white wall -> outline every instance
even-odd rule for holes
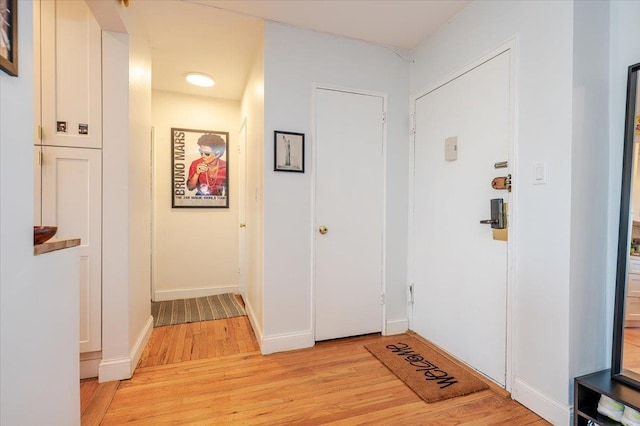
[[[607,284],[607,246],[609,167],[608,155],[609,109],[609,3],[605,1],[576,1],[574,6],[573,105],[573,122],[571,196],[571,261],[570,284],[570,378],[604,369],[609,365],[611,350],[610,342],[611,326],[607,319],[607,294],[613,291]]]
[[[241,104],[241,121],[246,121],[247,157],[246,186],[247,190],[246,209],[246,253],[247,271],[246,294],[243,295],[247,312],[259,343],[263,335],[263,272],[264,268],[263,235],[264,231],[263,212],[264,139],[264,48],[262,42],[256,52],[253,64],[248,77]]]
[[[129,346],[132,359],[131,369],[134,370],[152,328],[152,319],[150,311],[151,255],[151,193],[143,188],[151,188],[151,50],[145,35],[140,30],[140,25],[133,18],[129,25],[129,124],[129,180],[133,184],[129,193]]]
[[[129,330],[130,319],[129,268],[129,188],[136,188],[135,182],[129,182],[129,38],[127,34],[103,31],[102,44],[103,56],[103,243],[102,314],[102,359],[99,369],[99,381],[107,381],[128,378],[131,374],[129,366],[130,339]]]
[[[232,292],[237,292],[238,288],[238,151],[237,139],[240,126],[240,102],[183,95],[160,91],[153,91],[152,108],[152,120],[154,128],[154,155],[153,202],[154,218],[153,257],[155,300],[166,300]],[[202,209],[171,208],[171,127],[229,132],[228,162],[229,178],[229,208]]]
[[[386,227],[387,235],[386,293],[387,297],[386,312],[387,320],[406,321],[407,196],[408,125],[408,62],[386,48],[352,40],[267,22],[265,26],[265,54],[264,77],[265,81],[264,222],[264,327],[263,352],[268,352],[313,345],[312,314],[312,281],[311,258],[313,229],[312,216],[313,145],[312,110],[312,84],[316,83],[384,93],[388,93],[387,182],[388,191]],[[274,173],[270,166],[273,162],[272,136],[275,129],[305,133],[305,174]]]
[[[74,319],[65,315],[65,309],[70,315],[77,314],[79,301],[69,297],[75,287],[77,292],[79,254],[77,249],[44,255],[37,259],[33,256],[33,202],[32,153],[34,117],[33,110],[33,19],[31,2],[20,2],[20,12],[18,16],[19,36],[19,77],[11,77],[0,70],[0,236],[0,346],[0,425],[22,424],[26,425],[57,424],[79,425],[78,350],[78,334],[77,323],[61,324]],[[21,176],[21,185],[15,185],[17,176]],[[37,409],[32,408],[37,401]]]
[[[102,360],[99,369],[99,381],[126,379],[131,376],[152,329],[150,312],[150,197],[140,195],[150,193],[150,144],[151,84],[150,80],[151,54],[146,38],[134,16],[118,3],[87,0],[103,31],[103,158],[103,288],[102,296],[103,332]]]
[[[569,417],[569,288],[572,150],[572,72],[573,2],[522,1],[514,2],[484,1],[471,3],[444,28],[414,50],[415,63],[411,68],[411,92],[416,93],[434,84],[461,67],[495,48],[510,38],[517,37],[516,78],[516,142],[514,180],[514,211],[517,216],[514,267],[513,370],[514,374],[513,397],[557,424],[567,424]],[[531,177],[533,162],[546,162],[548,169],[548,184],[532,186]]]

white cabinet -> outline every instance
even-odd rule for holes
[[[48,145],[100,148],[102,131],[101,70],[101,29],[85,2],[75,0],[42,1],[40,18],[41,26],[41,63],[42,143]]]
[[[43,151],[42,182],[42,223],[58,225],[57,239],[80,238],[80,352],[96,352],[101,349],[101,260],[102,252],[101,215],[102,205],[101,198],[102,155],[101,150],[84,148],[48,147],[44,146]]]
[[[41,130],[36,133],[34,152],[34,198],[35,224],[52,225],[59,227],[55,238],[80,238],[80,353],[101,351],[102,319],[102,99],[101,30],[85,1],[69,0],[34,1],[34,38],[35,94],[35,119]]]

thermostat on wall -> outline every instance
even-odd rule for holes
[[[457,137],[449,137],[445,139],[445,161],[454,161],[458,159],[458,144]]]

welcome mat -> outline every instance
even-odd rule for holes
[[[487,384],[476,378],[463,367],[413,337],[404,334],[390,337],[378,342],[365,345],[365,348],[381,361],[385,366],[424,400],[429,403],[468,394],[489,388]]]
[[[227,293],[225,294],[188,299],[173,300],[169,301],[153,302],[151,307],[155,327],[227,318],[247,315],[244,309],[238,302],[236,298],[233,294]]]

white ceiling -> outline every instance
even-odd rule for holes
[[[130,9],[139,16],[147,31],[152,51],[152,85],[154,90],[163,90],[188,94],[236,100],[241,99],[248,74],[257,48],[262,40],[262,20],[196,4],[173,0],[135,0],[130,3]],[[192,71],[202,72],[212,76],[217,84],[210,88],[202,88],[190,85],[185,79],[185,74]]]
[[[262,41],[262,19],[274,21],[396,48],[411,49],[444,25],[472,1],[469,0],[234,0],[131,0],[131,11],[139,15],[148,32],[153,58],[152,76],[154,89],[236,100],[241,98],[256,49]],[[183,76],[190,71],[203,72],[212,75],[217,84],[211,88],[197,88],[186,83]]]

